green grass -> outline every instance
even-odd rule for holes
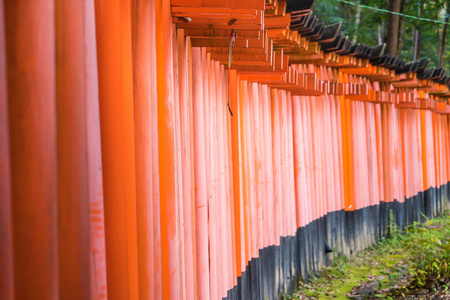
[[[400,233],[394,222],[390,222],[389,229],[391,238],[381,240],[378,245],[349,257],[338,257],[331,266],[325,267],[307,284],[300,282],[298,291],[292,295],[286,296],[285,299],[349,299],[346,295],[351,292],[353,288],[365,282],[375,280],[379,281],[379,298],[392,299],[398,297],[402,298],[413,289],[425,288],[426,281],[431,279],[444,284],[444,278],[449,278],[450,252],[450,218],[446,213],[444,216],[431,221],[427,220],[425,224],[415,223],[407,228],[405,232]],[[420,273],[425,270],[426,274]]]

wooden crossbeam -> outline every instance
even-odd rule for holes
[[[384,57],[384,61],[375,60],[372,65],[368,58],[375,49],[362,44],[353,45],[344,35],[340,39],[345,45],[336,45],[336,49],[328,49],[338,36],[340,24],[333,24],[336,28],[325,43],[322,38],[325,30],[329,33],[331,29],[318,21],[317,17],[306,12],[300,15],[296,12],[286,13],[286,0],[267,0],[258,6],[255,1],[240,4],[220,3],[216,0],[203,5],[203,0],[186,1],[174,0],[172,4],[173,21],[177,24],[177,28],[184,29],[185,35],[190,38],[193,47],[205,47],[211,59],[228,65],[231,30],[237,30],[237,36],[232,54],[232,69],[237,70],[241,79],[253,82],[265,83],[274,88],[285,89],[295,95],[309,95],[314,96],[326,94],[341,95],[350,100],[380,103],[395,103],[398,108],[411,108],[445,110],[440,103],[440,109],[430,105],[430,95],[438,99],[450,100],[450,90],[443,84],[447,82],[443,78],[440,83],[434,82],[430,79],[418,79],[416,73],[406,72],[397,73],[385,66],[398,66],[403,68],[404,62],[394,58]],[[313,64],[314,68],[295,67],[295,64]],[[332,71],[325,71],[316,66],[325,67]],[[313,71],[316,73],[305,73],[305,70]]]
[[[196,37],[219,38],[229,38],[231,34],[231,30],[226,30],[206,29],[185,29],[185,36]],[[263,32],[259,30],[237,30],[237,39],[259,39],[263,34]]]
[[[241,72],[239,76],[241,80],[246,80],[251,82],[268,83],[280,82],[281,83],[286,82],[286,73],[274,72]]]
[[[172,5],[172,14],[178,14],[182,13],[187,14],[207,14],[226,15],[224,14],[237,16],[244,15],[255,15],[258,10],[256,9],[242,9],[230,8],[208,7],[198,7],[180,6]]]
[[[264,18],[264,14],[263,10],[249,10],[222,9],[222,14],[214,14],[212,10],[208,13],[201,13],[197,12],[198,8],[172,7],[173,17],[173,22],[177,24],[177,28],[188,29],[217,29],[228,30],[232,29],[239,30],[263,30]],[[196,14],[193,13],[189,10],[193,10]],[[248,11],[253,12],[248,15]],[[242,12],[247,12],[246,14],[242,14]],[[186,11],[183,9],[189,9]]]
[[[232,58],[232,63],[235,64],[246,64],[250,65],[259,63],[263,64],[268,63],[268,64],[272,64],[272,55],[268,53],[269,54],[243,54],[233,53]],[[215,52],[211,53],[211,58],[214,60],[220,61],[222,63],[227,64],[228,62],[229,54],[227,53],[213,53]]]
[[[180,6],[200,8],[202,7],[223,8],[228,8],[251,9],[265,9],[265,5],[264,1],[258,0],[248,0],[244,1],[240,0],[230,0],[226,1],[218,0],[171,0],[171,6]]]
[[[228,38],[217,38],[211,39],[213,38],[197,37],[191,37],[191,43],[193,47],[229,47],[230,40],[228,36]],[[247,48],[249,44],[247,39],[241,39],[237,38],[235,42],[235,47],[243,48]]]
[[[264,25],[265,29],[272,29],[285,28],[289,28],[291,20],[291,16],[289,12],[283,16],[265,16],[264,19]]]
[[[218,19],[210,20],[212,19],[192,19],[194,22],[186,23],[178,18],[174,18],[173,23],[176,23],[178,29],[203,29],[226,30],[238,29],[251,30],[256,30],[260,31],[264,29],[261,23],[254,23],[256,24],[249,23],[245,24],[241,23],[237,23],[242,20],[235,21],[237,22],[232,25],[228,25],[229,20],[223,19],[224,21],[220,23],[217,22]]]

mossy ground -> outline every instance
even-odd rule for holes
[[[377,287],[375,292],[363,297],[369,298],[402,299],[406,298],[419,299],[411,296],[414,292],[421,293],[421,299],[427,299],[427,292],[431,295],[438,293],[447,295],[448,287],[442,285],[437,289],[426,291],[413,290],[411,283],[413,278],[414,261],[418,260],[419,247],[428,247],[438,239],[444,241],[450,239],[450,218],[447,213],[444,216],[428,222],[423,225],[416,223],[413,228],[401,233],[394,231],[392,238],[383,240],[377,245],[349,257],[339,257],[329,266],[322,269],[315,278],[311,279],[307,284],[300,282],[298,291],[292,295],[284,297],[288,299],[346,299],[353,298],[355,290],[371,282],[376,282]],[[450,299],[450,295],[446,297],[437,299]]]

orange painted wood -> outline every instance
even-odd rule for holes
[[[335,122],[336,117],[334,96],[329,96],[325,98],[325,103],[328,108],[327,111],[328,115],[325,115],[325,122],[327,122],[328,130],[329,131],[325,133],[328,135],[328,140],[325,141],[329,143],[328,144],[325,149],[331,149],[332,154],[329,158],[328,173],[330,178],[329,183],[329,190],[328,194],[329,200],[329,211],[336,211],[340,210],[340,195],[338,158],[337,137]],[[330,199],[332,198],[336,199],[333,201]]]
[[[189,78],[189,70],[193,71],[188,64],[191,59],[189,52],[190,40],[185,37],[182,30],[178,30],[177,34],[178,40],[178,47],[179,85],[181,140],[182,167],[183,189],[183,213],[184,225],[183,236],[184,240],[185,276],[185,284],[186,290],[185,295],[186,299],[195,299],[196,295],[196,284],[195,243],[195,188],[193,151],[192,139],[193,137],[192,116],[192,95],[190,89],[193,80]]]
[[[229,228],[229,238],[230,242],[228,250],[230,253],[230,267],[232,274],[231,273],[230,283],[232,287],[237,284],[239,269],[239,263],[241,258],[240,251],[241,249],[237,247],[238,242],[238,238],[240,235],[240,224],[237,220],[240,216],[235,207],[237,200],[234,196],[235,195],[234,188],[235,188],[234,181],[234,173],[233,146],[232,141],[233,137],[232,118],[231,114],[227,113],[227,117],[224,120],[226,128],[227,140],[226,146],[227,158],[225,168],[228,169],[226,178],[227,184],[227,191],[226,191],[228,203],[229,222],[236,225]],[[222,70],[224,78],[229,78],[228,84],[223,88],[224,100],[224,105],[228,106],[228,93],[232,93],[233,89],[237,88],[237,82],[233,81],[232,76],[228,77],[228,71],[224,67]],[[227,89],[228,85],[230,89]]]
[[[175,174],[173,175],[175,178],[175,189],[176,201],[175,206],[177,210],[175,216],[177,217],[176,226],[178,233],[178,262],[180,286],[180,292],[185,298],[186,288],[185,263],[185,254],[184,250],[185,246],[184,241],[184,234],[182,226],[184,223],[183,196],[182,161],[181,148],[180,108],[179,89],[176,85],[173,87],[174,97],[174,144],[174,154]],[[179,70],[178,57],[178,39],[176,26],[172,25],[172,50],[173,82],[179,82],[179,75],[178,68]]]
[[[383,163],[383,158],[382,139],[381,134],[382,136],[381,119],[381,105],[379,104],[375,104],[375,126],[376,142],[377,164],[377,170],[378,178],[377,180],[379,196],[379,200],[382,201],[385,199],[384,196],[384,190]]]
[[[258,39],[248,39],[248,48],[264,48],[269,41],[269,40],[267,37],[267,32],[265,31],[262,32],[263,35]]]
[[[180,17],[174,18],[173,22],[177,24],[177,29],[204,29],[227,30],[233,29],[240,30],[256,30],[260,31],[264,29],[263,28],[261,22],[261,18],[247,19],[238,19],[232,26],[227,23],[235,17],[234,15],[227,18],[211,18],[195,17],[191,18],[192,21],[188,23],[185,22],[185,19]]]
[[[107,285],[105,233],[104,203],[102,165],[101,139],[100,132],[99,95],[98,84],[97,53],[95,27],[95,10],[94,1],[90,0],[85,3],[85,24],[86,78],[86,98],[88,105],[86,112],[87,118],[87,125],[88,129],[87,134],[88,170],[89,186],[89,205],[90,227],[90,257],[91,299],[103,299],[107,297]]]
[[[244,91],[245,96],[244,103],[244,112],[246,135],[245,134],[247,146],[246,148],[248,159],[245,166],[247,170],[248,190],[249,213],[250,227],[250,240],[251,258],[256,258],[259,254],[257,244],[258,246],[258,230],[257,205],[255,180],[254,149],[254,145],[252,127],[252,116],[253,112],[251,104],[252,90],[252,83],[247,82]]]
[[[370,119],[370,108],[374,105],[367,106],[366,103],[357,103],[361,114],[360,115],[360,126],[358,126],[360,138],[360,144],[359,146],[361,158],[362,172],[362,176],[358,179],[360,179],[362,183],[360,187],[362,197],[361,202],[361,207],[366,207],[371,205],[370,202],[371,194],[372,191],[370,190],[374,188],[371,181],[376,175],[369,173],[371,162],[373,156],[369,157],[370,150],[370,146],[368,144],[370,137],[370,124],[371,122],[367,119]],[[368,246],[367,244],[364,246]]]
[[[222,227],[221,244],[225,246],[222,249],[223,257],[225,258],[222,262],[222,268],[224,271],[224,276],[222,282],[222,297],[226,297],[227,291],[233,287],[233,266],[234,262],[233,257],[233,252],[232,229],[229,224],[234,224],[231,216],[232,208],[230,194],[230,184],[229,180],[231,171],[229,157],[229,147],[227,147],[229,140],[229,128],[227,122],[229,114],[227,106],[228,101],[226,87],[227,78],[224,66],[220,65],[216,60],[215,65],[215,77],[216,93],[218,101],[217,105],[218,139],[218,148],[221,148],[222,155],[218,157],[219,161],[219,195],[225,201],[219,201],[220,207],[220,216],[222,221],[220,230]]]
[[[243,2],[237,0],[233,0],[226,2],[215,0],[210,1],[208,0],[174,0],[170,3],[174,6],[198,7],[205,7],[224,8],[228,8],[251,9],[264,9],[264,0],[251,0]]]
[[[138,299],[139,295],[138,280],[138,258],[136,212],[135,146],[132,68],[131,1],[125,0],[107,6],[103,0],[96,0],[95,4],[98,54],[98,65],[102,150],[105,214],[108,288],[108,297],[112,299]]]
[[[255,211],[256,231],[254,234],[256,238],[256,245],[257,249],[262,249],[263,245],[263,228],[262,219],[263,215],[262,200],[262,167],[261,163],[262,159],[261,148],[261,127],[259,111],[259,101],[260,97],[259,92],[259,87],[257,83],[251,83],[251,96],[249,99],[249,106],[251,114],[252,142],[252,151],[254,155],[252,170],[254,173],[254,181]]]
[[[288,170],[288,151],[287,116],[287,107],[286,90],[278,90],[278,97],[280,109],[279,111],[280,127],[279,131],[280,139],[280,180],[281,191],[280,196],[281,211],[281,215],[284,220],[281,225],[281,236],[288,236],[290,224],[289,205],[288,197],[289,195]]]
[[[229,37],[218,37],[213,39],[204,37],[192,37],[192,46],[195,47],[229,47]],[[248,46],[248,41],[250,40],[244,39],[236,38],[235,45],[235,47],[240,48],[247,48]]]
[[[192,12],[188,13],[180,12],[182,13],[174,12],[173,15],[175,17],[191,17],[198,18],[217,19],[230,20],[235,16],[232,14],[224,13],[226,14],[220,13],[202,13]],[[241,19],[248,20],[254,20],[256,15],[256,13],[254,14],[245,14],[239,15],[240,20]]]
[[[202,53],[200,48],[192,48],[192,70],[193,76],[192,80],[193,114],[194,142],[195,198],[196,230],[196,250],[197,272],[198,294],[199,299],[209,299],[210,294],[209,273],[208,235],[208,209],[206,181],[205,150],[205,134],[203,90],[203,76]]]
[[[344,165],[343,142],[343,133],[342,124],[343,124],[341,119],[342,113],[341,114],[342,109],[341,104],[341,96],[334,96],[334,100],[336,111],[336,120],[335,124],[337,131],[337,140],[338,154],[337,152],[338,160],[339,179],[340,193],[340,204],[339,209],[345,209],[345,194],[344,171]]]
[[[395,177],[395,167],[394,160],[395,160],[393,151],[395,146],[394,147],[395,140],[393,137],[395,133],[395,124],[393,121],[393,113],[395,113],[394,107],[390,104],[386,105],[387,112],[386,120],[389,130],[386,134],[387,141],[388,141],[386,146],[387,148],[388,159],[386,163],[385,163],[388,170],[389,190],[389,197],[387,197],[387,201],[394,201],[396,198],[396,194],[395,187],[398,183]]]
[[[299,96],[292,96],[293,106],[293,120],[294,122],[293,127],[294,151],[295,189],[297,205],[298,209],[296,214],[298,226],[305,226],[307,221],[306,220],[306,201],[301,201],[301,199],[307,199],[305,160],[304,149],[305,145],[305,141],[303,136],[302,127],[302,117],[301,106],[300,101],[305,101]]]
[[[14,267],[13,244],[13,219],[11,187],[10,150],[8,107],[7,73],[6,58],[5,27],[4,8],[3,0],[0,3],[0,208],[0,236],[3,236],[0,240],[0,299],[10,300],[14,299]]]
[[[389,176],[389,167],[391,166],[388,160],[389,158],[390,150],[388,146],[389,144],[388,136],[389,130],[389,126],[387,117],[388,111],[388,104],[381,104],[381,135],[382,139],[381,144],[382,150],[383,180],[385,183],[383,200],[386,202],[390,202],[392,198],[391,191],[391,180]]]
[[[310,99],[306,97],[303,97],[304,101],[301,102],[302,106],[303,120],[303,132],[305,139],[306,144],[305,151],[305,163],[307,183],[308,201],[308,217],[307,221],[308,223],[312,221],[316,218],[316,212],[314,199],[315,195],[314,184],[314,168],[313,164],[312,143],[312,135],[311,118]]]
[[[159,197],[160,193],[159,180],[159,155],[158,132],[158,113],[157,90],[156,38],[154,34],[150,34],[150,45],[150,93],[152,100],[149,108],[151,115],[150,134],[152,143],[151,154],[152,190],[152,200],[153,222],[152,228],[153,234],[153,259],[154,272],[153,276],[154,282],[154,291],[153,295],[154,299],[162,299],[162,273],[161,224],[160,220],[161,212]],[[150,10],[150,21],[151,31],[156,33],[156,22],[155,9],[151,9]],[[151,8],[155,7],[153,3]]]
[[[439,144],[439,140],[438,138],[440,126],[439,121],[439,115],[433,112],[432,116],[433,136],[433,148],[435,160],[435,171],[434,169],[435,177],[435,186],[438,187],[441,185],[440,178],[440,165]]]
[[[368,205],[378,205],[381,199],[381,195],[379,189],[378,181],[380,177],[378,173],[378,159],[377,146],[376,123],[376,104],[365,103],[365,107],[367,114],[366,122],[367,134],[367,154],[369,178],[368,184],[369,194],[370,198],[369,199]]]
[[[394,182],[396,182],[395,198],[400,202],[404,202],[405,199],[404,180],[401,163],[403,159],[402,155],[401,146],[401,131],[399,127],[400,125],[399,118],[400,120],[399,111],[394,109],[393,110],[393,122],[395,125],[394,135],[393,140],[395,141],[394,146],[394,165],[395,169],[394,178]]]
[[[263,122],[264,130],[264,141],[265,161],[266,183],[265,187],[266,199],[266,214],[267,218],[265,222],[267,225],[267,241],[268,245],[274,245],[275,241],[275,237],[274,234],[275,230],[274,215],[273,203],[272,202],[274,190],[273,179],[273,170],[272,141],[272,137],[271,100],[271,93],[270,88],[266,85],[262,85],[263,105],[263,114],[264,124]]]
[[[2,240],[2,250],[10,265],[0,272],[0,287],[6,286],[4,298],[12,298],[13,291],[25,297],[29,289],[43,298],[192,299],[224,298],[248,266],[267,246],[280,245],[281,238],[295,235],[297,229],[333,211],[361,209],[381,202],[402,201],[429,188],[447,184],[450,175],[448,153],[449,146],[447,88],[428,80],[419,81],[383,68],[371,66],[366,60],[321,53],[319,43],[309,43],[297,33],[286,30],[290,18],[275,16],[284,14],[283,4],[272,3],[266,12],[266,27],[272,27],[269,32],[261,31],[264,22],[260,2],[250,1],[231,8],[230,3],[138,0],[122,0],[114,4],[99,0],[71,3],[61,0],[47,2],[51,10],[42,10],[46,0],[40,0],[29,11],[22,2],[5,4],[7,41],[3,43],[12,59],[5,70],[5,53],[0,50],[0,84],[8,85],[9,98],[0,104],[8,114],[0,133],[0,161],[6,168],[0,168],[0,192],[8,200],[2,202],[2,223],[9,240]],[[362,238],[346,241],[330,237],[329,244],[346,254],[366,248],[376,236],[369,226],[363,226],[356,231]],[[235,46],[230,77],[224,65],[228,62],[230,29],[241,30]],[[38,189],[39,201],[52,208],[50,217],[29,191],[21,191],[24,182]],[[306,269],[312,271],[326,262],[322,257],[313,257]],[[281,280],[283,270],[278,268],[274,284],[286,292],[287,284]],[[45,33],[44,40],[56,46],[41,45],[34,36],[38,30]],[[40,8],[48,18],[35,20],[35,7]],[[233,17],[239,18],[231,27],[225,24]],[[30,264],[23,261],[31,256],[39,258]],[[0,91],[0,100],[6,99],[5,88]],[[232,117],[226,105],[230,96]],[[50,231],[43,230],[40,225],[50,225]],[[54,261],[44,261],[50,252]],[[183,16],[193,16],[188,24]],[[265,296],[266,286],[259,291]]]
[[[345,190],[345,210],[351,211],[355,209],[354,197],[353,186],[352,187],[353,179],[352,148],[351,124],[350,107],[350,100],[345,100],[341,96],[341,110],[342,132],[343,166]]]
[[[217,179],[216,188],[218,215],[219,222],[218,227],[219,245],[218,249],[219,257],[223,257],[219,261],[221,273],[218,278],[220,289],[220,297],[226,297],[226,293],[229,287],[230,261],[228,245],[229,245],[228,237],[229,233],[228,230],[229,224],[227,212],[228,207],[228,203],[226,195],[226,186],[225,177],[226,173],[225,166],[225,153],[226,149],[224,141],[226,140],[226,135],[223,121],[226,105],[223,100],[221,69],[223,68],[218,61],[211,61],[214,68],[212,76],[212,84],[214,87],[213,99],[216,99],[215,104],[215,123],[216,123],[214,135],[216,140],[215,145],[216,163],[216,177]]]
[[[208,201],[208,224],[209,248],[209,255],[210,261],[209,265],[210,269],[210,275],[209,279],[210,287],[210,298],[217,298],[219,293],[218,288],[218,281],[217,279],[219,270],[218,263],[218,237],[217,233],[218,229],[217,224],[217,199],[214,194],[216,181],[215,174],[216,163],[214,158],[214,125],[213,123],[215,118],[212,95],[211,76],[211,63],[209,54],[202,48],[202,57],[203,93],[205,108],[204,112],[205,132],[205,141],[206,181],[206,193]]]
[[[293,117],[292,98],[290,93],[287,93],[286,97],[287,99],[287,120],[288,126],[287,130],[288,146],[287,144],[288,149],[287,153],[288,171],[287,169],[288,175],[289,190],[288,197],[289,205],[290,209],[289,213],[290,217],[290,226],[288,234],[291,236],[295,236],[297,227],[296,214],[297,208],[295,198],[295,190],[294,167],[294,157],[293,134]]]
[[[285,28],[289,27],[291,22],[291,15],[292,14],[288,13],[283,16],[265,17],[264,20],[264,26],[266,29]]]
[[[342,147],[342,133],[340,115],[341,117],[340,108],[340,101],[338,96],[331,96],[332,110],[332,125],[334,133],[333,135],[335,151],[335,159],[334,164],[336,180],[335,183],[337,186],[336,196],[338,200],[336,204],[336,209],[341,210],[345,208],[344,199],[344,189],[343,170]]]
[[[15,298],[20,299],[59,299],[58,252],[58,217],[57,166],[56,119],[55,30],[54,1],[42,0],[31,3],[24,1],[5,1],[4,6],[8,84],[8,110],[10,141],[10,154],[11,188],[14,243],[14,272]]]
[[[247,173],[247,169],[245,165],[248,155],[245,142],[246,138],[245,136],[244,109],[244,100],[246,96],[247,92],[247,83],[245,80],[241,80],[239,88],[239,109],[242,113],[239,120],[240,136],[240,143],[242,146],[242,163],[241,161],[242,169],[242,208],[242,217],[241,221],[244,226],[244,233],[242,237],[243,238],[241,244],[243,244],[242,251],[243,251],[242,256],[243,257],[242,262],[241,271],[244,272],[248,261],[250,261],[251,257],[250,224],[249,215],[249,203]]]
[[[330,109],[327,97],[320,97],[318,102],[320,105],[319,121],[322,125],[322,130],[320,131],[321,145],[320,153],[321,159],[322,168],[322,173],[321,180],[322,178],[323,195],[325,200],[323,204],[323,211],[324,215],[329,212],[333,211],[333,205],[329,196],[332,192],[333,188],[332,186],[333,178],[332,171],[330,167],[332,166],[332,155],[325,155],[325,149],[332,149],[330,144],[332,140],[330,136],[331,130],[329,123],[331,118],[330,119],[329,113]]]
[[[193,67],[193,60],[191,42],[191,38],[186,38],[186,46],[187,54],[186,52],[187,65],[188,101],[189,108],[187,107],[189,115],[189,141],[190,155],[189,159],[190,163],[190,173],[191,179],[194,184],[191,184],[191,202],[190,209],[187,208],[185,213],[185,222],[192,222],[192,232],[188,234],[192,236],[192,246],[193,266],[193,273],[194,287],[198,287],[197,273],[198,275],[198,269],[196,251],[196,206],[195,197],[196,193],[195,176],[194,145],[194,127],[193,104],[193,77],[192,73]],[[198,288],[194,288],[194,295],[196,299],[198,296]],[[190,251],[189,246],[189,242],[186,243],[186,252]],[[191,219],[186,215],[188,213],[190,213]],[[183,103],[181,103],[183,109]],[[183,118],[181,118],[182,122]]]
[[[424,177],[423,170],[422,149],[422,145],[421,128],[420,121],[421,115],[420,110],[414,110],[414,124],[412,130],[414,131],[414,135],[413,139],[415,159],[417,163],[416,166],[416,170],[417,174],[415,184],[415,192],[416,194],[423,191],[423,175]]]
[[[231,29],[227,30],[204,29],[203,29],[185,29],[185,34],[192,37],[205,37],[214,39],[217,38],[229,38],[231,33]],[[236,30],[237,35],[236,39],[254,39],[258,40],[262,36],[263,32],[259,30]]]
[[[323,162],[322,149],[323,143],[322,138],[323,124],[321,120],[322,103],[314,98],[311,98],[311,111],[312,128],[314,128],[312,131],[313,146],[312,151],[313,151],[314,171],[314,180],[315,195],[317,214],[317,218],[322,217],[325,213],[325,201],[321,201],[320,199],[325,199],[323,183],[323,178],[324,174],[323,169]]]
[[[155,4],[153,0],[132,1],[132,27],[133,73],[133,93],[136,165],[136,217],[138,241],[138,263],[139,297],[143,299],[160,298],[161,285],[159,277],[161,273],[160,266],[160,242],[157,231],[161,230],[160,225],[155,215],[159,215],[159,210],[154,209],[155,204],[159,205],[159,196],[154,190],[158,191],[158,168],[153,161],[154,152],[157,152],[157,143],[152,129],[157,121],[156,107],[157,103],[156,78],[155,16],[154,8]]]
[[[284,73],[266,72],[240,72],[240,77],[242,80],[246,80],[252,82],[270,83],[273,82],[285,82],[286,78]]]
[[[176,191],[178,186],[176,175],[178,172],[177,157],[175,141],[176,137],[175,124],[176,120],[175,111],[174,81],[173,66],[173,46],[174,28],[171,22],[171,10],[169,1],[155,2],[156,31],[157,75],[158,107],[158,132],[159,154],[159,172],[160,196],[161,218],[161,245],[162,267],[162,295],[164,299],[179,299],[182,297],[181,284],[181,255],[179,246],[180,240],[179,197]]]
[[[443,182],[444,184],[448,182],[450,177],[449,176],[449,157],[444,154],[449,153],[449,141],[448,120],[448,115],[444,115],[443,117],[442,124],[443,128],[442,143],[443,150],[442,151],[444,161],[443,168],[444,166],[443,174],[443,178],[444,176]]]
[[[406,113],[404,109],[400,111],[401,129],[402,143],[403,147],[402,148],[403,153],[402,160],[404,181],[404,186],[405,196],[409,198],[410,197],[412,196],[410,182],[411,182],[410,175],[411,170],[409,165],[406,165],[405,160],[410,160],[409,153],[409,142],[408,138],[410,133],[409,132],[407,126],[407,117],[409,116],[406,116],[407,112]]]
[[[273,44],[269,42],[264,44],[264,47],[258,48],[246,48],[234,47],[232,53],[234,59],[236,54],[249,54],[247,55],[256,54],[260,54],[258,55],[264,54],[269,55],[271,58],[271,53],[273,48]],[[208,53],[229,54],[229,47],[207,47],[206,50]]]
[[[208,83],[208,104],[209,112],[206,116],[208,125],[209,139],[208,138],[209,146],[209,159],[210,173],[209,177],[211,181],[210,182],[209,198],[211,199],[210,204],[210,240],[210,251],[214,254],[210,257],[215,260],[212,264],[211,271],[213,284],[215,288],[215,295],[212,287],[212,291],[211,295],[221,299],[222,291],[222,282],[223,272],[222,259],[218,259],[222,257],[221,236],[221,226],[219,194],[219,174],[218,147],[217,124],[217,103],[216,92],[214,82],[214,76],[216,67],[209,54],[207,54],[207,76],[205,79]],[[217,272],[214,277],[213,270]]]
[[[232,61],[233,65],[239,64],[243,64],[245,60],[245,62],[254,62],[259,65],[267,61],[271,64],[272,63],[271,58],[272,57],[266,54],[245,54],[233,53],[232,56]],[[228,60],[229,54],[227,53],[211,53],[211,59],[219,61],[224,64],[228,64]]]
[[[272,107],[272,129],[273,165],[273,174],[274,186],[273,190],[274,192],[273,197],[274,216],[275,232],[274,230],[275,238],[275,245],[280,245],[280,238],[283,234],[282,227],[283,222],[280,221],[284,219],[282,212],[282,179],[281,160],[280,162],[281,155],[280,122],[281,124],[280,115],[280,103],[279,94],[276,89],[271,89]]]
[[[96,52],[94,2],[89,0],[83,3],[56,1],[56,41],[57,59],[56,63],[57,85],[58,167],[59,227],[59,270],[60,282],[59,291],[61,299],[87,298],[102,299],[107,297],[103,197],[100,137],[98,83],[96,66],[97,62]]]
[[[214,4],[210,7],[201,7],[203,6],[198,7],[180,6],[172,5],[172,14],[179,13],[187,13],[210,14],[226,14],[239,16],[240,15],[253,15],[257,13],[257,9],[246,9],[230,8],[226,8],[214,7]]]
[[[244,225],[242,221],[243,214],[242,213],[242,199],[241,195],[242,191],[241,183],[242,177],[242,173],[240,163],[242,159],[242,156],[240,144],[240,126],[239,121],[241,117],[241,112],[239,104],[239,83],[236,71],[232,70],[230,74],[230,83],[228,93],[229,93],[231,110],[233,113],[233,117],[231,117],[231,121],[232,169],[233,191],[233,206],[234,218],[235,254],[236,276],[241,276],[242,269],[245,264],[243,261],[245,258],[245,252],[243,253],[242,249],[245,249],[243,238],[245,236],[244,229]]]

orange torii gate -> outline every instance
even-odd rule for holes
[[[294,289],[300,277],[305,280],[340,254],[350,255],[373,244],[386,235],[390,210],[400,227],[441,213],[449,204],[449,79],[443,69],[429,69],[426,58],[410,63],[383,54],[384,45],[373,47],[351,43],[340,31],[340,24],[324,25],[311,11],[314,1],[253,0],[249,1],[59,0],[0,0],[0,299],[276,299]],[[230,74],[228,70],[231,30],[237,31]]]

